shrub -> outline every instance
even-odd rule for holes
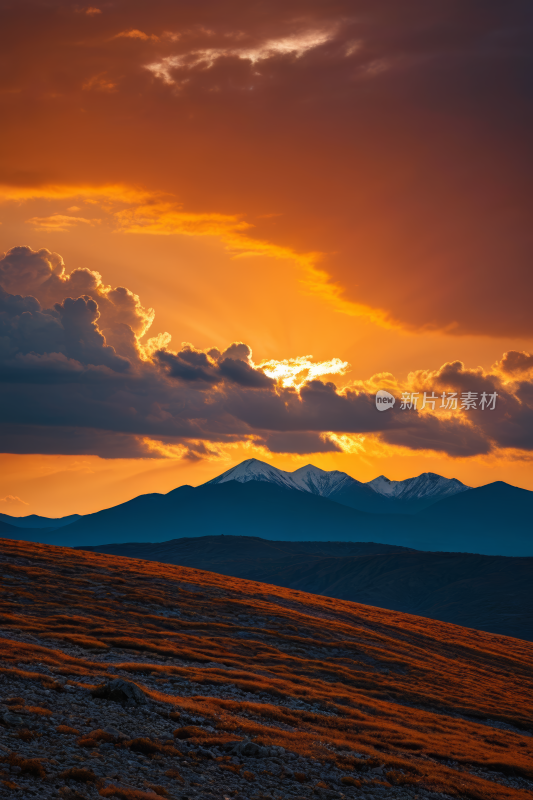
[[[189,726],[176,729],[173,734],[175,738],[182,740],[188,739],[199,736],[205,736],[205,732],[203,729],[193,726]]]
[[[26,706],[24,712],[34,714],[41,716],[52,716],[52,711],[48,709],[40,707],[30,707]]]
[[[219,764],[219,768],[223,770],[229,771],[235,774],[239,774],[240,771],[242,767],[242,764],[237,765],[233,764]]]
[[[76,735],[79,736],[80,734],[79,730],[76,729],[66,725],[60,725],[56,727],[56,732],[60,734]]]
[[[341,783],[344,785],[348,786],[352,786],[360,788],[362,784],[361,785],[361,781],[350,776],[343,776],[341,779]]]
[[[147,788],[149,789],[156,794],[161,797],[168,797],[169,795],[168,791],[163,787],[158,785],[155,785],[147,784]]]
[[[118,800],[154,800],[157,796],[153,791],[147,792],[131,789],[126,789],[113,786],[109,786],[98,790],[101,797],[115,797],[120,799]]]
[[[166,777],[179,781],[180,783],[184,783],[184,780],[178,770],[171,768],[165,772]]]
[[[12,752],[7,759],[7,762],[12,766],[16,766],[20,767],[21,773],[19,774],[28,774],[33,776],[42,780],[46,778],[46,773],[43,766],[38,759],[26,759]]]
[[[97,729],[92,731],[87,736],[97,741],[102,741],[108,743],[114,742],[115,737],[111,734],[101,729]]]
[[[42,735],[34,731],[26,729],[22,729],[16,733],[16,737],[27,743],[38,737]]]
[[[98,740],[94,739],[89,735],[82,737],[78,739],[76,743],[79,747],[91,749],[98,747]]]
[[[85,748],[97,748],[100,742],[103,741],[109,743],[114,741],[113,735],[106,732],[101,729],[98,729],[80,737],[77,741],[77,746]]]
[[[94,782],[98,779],[92,770],[84,768],[69,768],[61,773],[59,777],[65,780],[72,780],[85,783]]]
[[[144,738],[137,738],[126,743],[126,746],[131,750],[148,755],[161,752],[162,746],[154,742],[147,738],[143,737]]]
[[[395,770],[391,770],[386,773],[385,777],[388,782],[393,785],[402,785],[407,777],[400,772]]]
[[[17,791],[21,788],[14,781],[10,780],[2,780],[1,782],[3,786],[4,786],[8,789]]]
[[[299,772],[295,772],[294,775],[294,779],[299,782],[303,783],[307,781],[307,776],[305,773]]]

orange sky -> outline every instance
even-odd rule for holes
[[[23,245],[60,254],[65,264],[60,293],[43,289],[44,275],[29,278],[21,261],[0,261],[0,284],[9,293],[36,296],[44,310],[63,303],[46,321],[55,326],[61,316],[61,339],[48,344],[42,327],[22,341],[20,315],[10,329],[15,344],[6,346],[1,508],[7,514],[90,512],[147,491],[167,491],[181,483],[199,484],[251,455],[290,470],[309,462],[368,481],[380,473],[398,480],[430,470],[475,485],[501,479],[533,490],[533,417],[531,281],[531,99],[526,86],[532,63],[523,55],[527,33],[522,3],[487,4],[478,16],[472,4],[407,2],[399,15],[397,3],[272,2],[266,10],[240,2],[187,4],[156,1],[82,7],[63,2],[21,2],[4,9],[0,103],[3,121],[0,165],[0,252]],[[382,415],[365,402],[381,384],[401,391],[499,391],[497,413],[417,415],[411,426],[405,416]],[[337,359],[346,365],[335,373],[316,367],[317,386],[299,395],[262,377],[261,363],[305,357],[318,365]],[[104,282],[93,293],[101,317],[83,317],[94,338],[91,351],[69,315],[94,313],[64,302],[77,294],[65,278],[74,270],[98,271]],[[131,324],[142,349],[148,338],[168,332],[158,346],[171,355],[147,363],[116,325]],[[140,298],[135,319],[123,316],[106,287],[125,287]],[[217,349],[217,358],[204,356],[206,373],[184,373],[184,357]],[[111,387],[125,373],[136,378],[103,397],[94,376]],[[142,336],[140,307],[156,311],[149,331]],[[83,370],[91,387],[77,394],[71,380]],[[248,344],[246,354],[223,353],[234,341]],[[71,377],[57,377],[57,353]],[[509,350],[527,355],[501,361]]]

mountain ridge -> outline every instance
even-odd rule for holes
[[[471,489],[454,478],[448,479],[434,473],[423,473],[418,476],[401,481],[391,481],[383,475],[366,483],[357,480],[346,473],[337,470],[327,471],[310,464],[303,466],[292,472],[279,469],[258,459],[252,458],[241,462],[203,485],[216,485],[234,480],[243,483],[251,481],[269,482],[282,487],[304,491],[330,499],[358,510],[373,513],[412,513],[444,497]]]

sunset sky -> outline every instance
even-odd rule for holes
[[[367,481],[381,474],[400,480],[429,470],[476,486],[499,479],[533,490],[533,274],[532,175],[533,6],[521,0],[371,0],[272,0],[262,3],[239,0],[111,0],[92,6],[57,0],[0,0],[0,446],[0,511],[15,515],[88,513],[144,493],[204,482],[245,458],[256,457],[290,471],[310,462]],[[498,393],[495,409],[441,409],[441,393]],[[438,395],[436,408],[400,409],[402,392]],[[380,387],[398,397],[395,407],[380,414],[373,398]]]

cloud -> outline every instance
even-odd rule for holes
[[[234,1],[221,16],[219,3],[209,0],[201,5],[154,0],[147,9],[135,2],[97,16],[98,36],[87,37],[86,14],[56,15],[53,3],[29,20],[23,6],[12,11],[5,54],[11,65],[2,80],[3,135],[10,158],[11,183],[38,188],[68,176],[78,185],[146,183],[171,193],[178,185],[181,207],[151,209],[149,202],[117,221],[124,229],[152,235],[198,234],[250,239],[250,250],[315,255],[304,263],[306,287],[343,313],[366,316],[378,323],[415,331],[438,330],[454,335],[531,336],[533,322],[529,310],[532,246],[530,233],[533,123],[529,88],[533,71],[530,8],[520,0],[491,5],[488,13],[468,16],[461,4],[410,0],[399,15],[397,2],[371,3],[302,4],[296,0],[271,0],[267,16],[260,5]],[[150,57],[140,47],[117,47],[117,30],[125,42],[145,43],[150,30],[162,31],[159,41],[150,40]],[[41,132],[32,143],[31,171],[25,130]],[[69,70],[57,70],[57,58],[69,63]],[[28,47],[28,58],[16,59],[22,47]],[[56,131],[70,131],[68,145]]]
[[[270,377],[280,381],[284,387],[295,386],[300,386],[313,379],[326,375],[343,375],[350,367],[349,363],[336,358],[326,361],[317,363],[312,361],[313,355],[281,360],[266,360],[257,365]]]
[[[0,286],[12,295],[32,295],[44,308],[51,308],[57,303],[61,304],[68,298],[76,298],[87,296],[98,304],[98,326],[109,343],[116,346],[118,352],[127,356],[131,355],[131,348],[136,346],[136,341],[128,332],[128,328],[137,337],[142,337],[152,325],[155,312],[142,306],[139,297],[124,287],[112,287],[104,284],[99,272],[78,268],[67,275],[62,257],[43,248],[36,251],[27,246],[13,247],[0,258]]]
[[[213,67],[218,60],[235,58],[256,65],[264,61],[277,57],[290,56],[298,59],[310,50],[317,48],[331,40],[338,26],[332,25],[325,29],[304,30],[278,38],[272,38],[252,44],[247,47],[223,47],[194,50],[177,55],[164,57],[161,61],[146,65],[146,68],[165,83],[170,84],[179,83],[179,78],[173,77],[182,70],[189,70],[200,67],[204,69]]]
[[[29,503],[28,503],[17,496],[12,495],[8,495],[0,499],[0,508],[4,513],[10,510],[18,510],[22,506],[29,506]]]
[[[527,352],[511,350],[505,353],[501,361],[495,366],[503,372],[512,375],[518,373],[527,372],[533,368],[533,355]]]
[[[96,271],[74,270],[68,274],[60,254],[16,246],[0,260],[0,338],[2,447],[9,452],[25,452],[99,454],[105,457],[164,457],[170,453],[185,458],[215,457],[225,448],[249,442],[274,452],[303,453],[336,451],[363,452],[367,438],[392,446],[464,457],[489,454],[496,448],[533,451],[533,382],[506,378],[503,370],[484,371],[453,360],[434,370],[414,370],[404,382],[385,372],[365,381],[352,380],[343,390],[323,376],[344,374],[348,365],[336,358],[316,363],[306,356],[256,364],[249,344],[237,341],[224,348],[197,349],[190,342],[173,352],[168,334],[155,335],[145,347],[142,341],[155,316],[129,288],[107,286]],[[399,402],[384,414],[376,412],[375,389],[385,387],[399,398],[401,392],[436,393],[498,393],[495,410],[476,408],[452,413],[439,408],[402,410]]]
[[[67,231],[81,223],[91,225],[99,224],[102,220],[98,219],[85,219],[87,218],[58,214],[45,217],[34,217],[25,221],[35,226],[36,230],[41,231],[46,231],[51,230],[56,232]]]
[[[113,93],[117,91],[117,83],[115,82],[107,76],[107,72],[105,71],[92,76],[83,83],[82,88],[85,91],[93,91],[109,93]]]
[[[159,37],[153,34],[149,35],[137,29],[132,29],[121,32],[117,34],[112,38],[122,38],[137,39],[145,41],[159,41]]]

